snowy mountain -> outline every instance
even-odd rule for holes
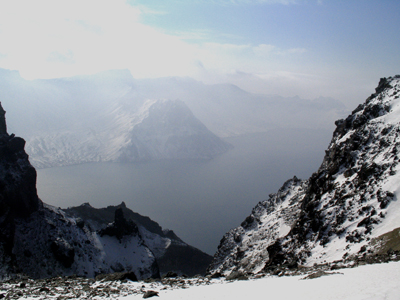
[[[110,161],[127,162],[166,159],[210,159],[219,154],[226,152],[231,146],[216,136],[203,125],[191,112],[184,103],[178,100],[147,100],[135,111],[130,111],[118,106],[97,121],[102,124],[92,123],[86,128],[83,124],[81,128],[73,127],[69,130],[61,131],[47,135],[33,136],[28,140],[27,151],[30,155],[32,163],[38,167],[60,166],[87,162]]]
[[[5,278],[22,273],[34,278],[42,278],[75,274],[79,276],[92,277],[98,274],[120,272],[130,272],[138,279],[160,276],[156,258],[140,234],[138,226],[132,221],[126,219],[121,208],[116,209],[110,223],[99,231],[93,228],[81,219],[70,216],[60,209],[45,204],[38,198],[36,188],[36,172],[29,162],[28,157],[24,150],[25,141],[21,138],[8,134],[5,119],[5,112],[0,104],[0,277]]]
[[[62,79],[28,81],[20,78],[18,73],[0,70],[0,82],[2,101],[11,111],[15,111],[12,119],[16,121],[11,127],[16,132],[20,132],[27,140],[27,151],[34,167],[49,167],[101,161],[140,161],[160,159],[209,159],[229,150],[231,146],[216,136],[199,121],[182,101],[138,97],[131,91],[133,78],[126,72],[108,72],[103,75]]]
[[[165,78],[141,80],[134,79],[128,70],[107,71],[95,75],[46,80],[25,80],[19,76],[19,72],[0,69],[0,99],[10,112],[10,129],[27,140],[26,149],[35,167],[48,167],[100,161],[137,161],[153,159],[208,159],[227,151],[231,147],[219,138],[257,132],[264,132],[277,128],[324,128],[339,117],[344,116],[345,106],[337,100],[322,97],[314,100],[307,100],[296,97],[289,98],[251,94],[233,85],[222,84],[216,85],[207,85],[189,78]]]
[[[44,278],[58,276],[76,275],[86,277],[93,277],[97,275],[118,272],[133,272],[138,279],[142,279],[159,276],[159,269],[155,258],[152,252],[144,243],[135,224],[124,219],[123,215],[116,213],[115,221],[109,227],[102,231],[94,231],[83,222],[67,215],[61,210],[44,204],[42,208],[35,212],[25,219],[15,219],[14,238],[11,248],[12,254],[9,258],[3,252],[1,257],[6,257],[10,260],[7,265],[8,269],[1,273],[2,277],[7,277],[19,273],[23,273],[33,278]]]
[[[97,209],[86,203],[76,207],[71,207],[67,209],[63,209],[66,213],[82,220],[97,232],[105,229],[109,223],[113,221],[114,215],[118,208],[122,210],[126,219],[134,222],[138,226],[138,230],[144,242],[150,249],[156,258],[160,270],[160,274],[163,275],[169,272],[174,272],[178,274],[184,274],[188,276],[201,275],[205,274],[207,266],[211,263],[212,257],[209,255],[183,242],[172,230],[165,229],[164,231],[158,223],[133,211],[126,207],[124,202],[119,205]]]
[[[296,128],[312,129],[319,128],[332,130],[331,125],[338,118],[345,116],[348,112],[345,106],[340,101],[327,97],[321,97],[311,100],[298,97],[284,97],[277,95],[266,95],[250,93],[232,84],[221,84],[207,85],[189,78],[175,78],[141,79],[135,80],[135,91],[138,97],[145,95],[151,98],[167,98],[183,100],[198,118],[213,132],[221,137],[228,137],[257,132],[265,132],[272,129],[279,128],[291,129]]]
[[[210,273],[230,274],[231,272],[252,273],[274,270],[277,266],[296,267],[300,265],[308,266],[330,262],[366,259],[383,254],[389,254],[400,249],[398,234],[400,225],[400,205],[398,199],[400,195],[399,159],[400,135],[400,76],[381,79],[375,93],[368,98],[365,103],[360,105],[345,119],[336,122],[337,127],[319,170],[307,180],[303,181],[296,178],[287,181],[277,193],[270,195],[268,200],[260,202],[240,226],[229,231],[223,237],[209,269]]]

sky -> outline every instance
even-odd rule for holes
[[[336,98],[352,108],[372,93],[380,78],[399,74],[400,58],[400,1],[393,0],[200,0],[22,0],[0,0],[0,68],[16,70],[26,79],[67,77],[84,74],[91,74],[110,69],[129,69],[135,78],[154,78],[172,76],[190,77],[208,84],[219,83],[233,83],[250,92],[309,98],[323,96]]]

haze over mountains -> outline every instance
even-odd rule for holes
[[[227,151],[231,147],[217,137],[226,137],[266,131],[277,128],[330,128],[333,121],[344,114],[345,108],[339,101],[329,98],[321,98],[310,100],[251,94],[233,85],[207,85],[188,78],[134,79],[127,70],[113,70],[94,75],[59,79],[30,81],[22,79],[17,72],[1,69],[0,96],[4,105],[10,112],[10,129],[27,139],[27,151],[30,155],[32,163],[37,167],[59,166],[94,161],[139,161],[157,159],[208,159]]]
[[[214,253],[222,234],[242,220],[249,209],[279,187],[282,181],[295,174],[305,179],[321,163],[323,151],[328,144],[335,120],[346,115],[346,109],[339,101],[327,98],[312,100],[253,94],[229,84],[207,85],[189,78],[134,79],[127,70],[108,71],[94,75],[47,80],[26,80],[20,77],[18,72],[0,69],[0,96],[7,111],[9,131],[23,137],[27,142],[25,149],[30,156],[30,161],[38,170],[38,189],[43,200],[58,207],[78,206],[84,202],[90,202],[95,208],[127,202],[127,206],[158,221],[163,227],[173,228],[182,239],[210,254]],[[85,163],[111,161],[121,162],[117,164],[89,164],[59,169],[47,167]],[[141,165],[124,164],[128,161],[147,162]],[[167,124],[156,114],[165,113]]]
[[[400,76],[381,79],[375,92],[346,118],[337,121],[333,137],[320,168],[307,180],[301,180],[296,177],[285,182],[279,191],[257,205],[241,225],[225,234],[209,267],[207,277],[198,276],[186,280],[173,273],[154,283],[154,278],[159,278],[161,265],[166,270],[175,270],[179,263],[180,271],[187,270],[193,273],[202,269],[210,257],[185,243],[170,230],[164,230],[155,222],[128,209],[124,203],[102,209],[96,209],[87,204],[65,210],[45,204],[38,197],[36,191],[36,174],[24,150],[25,140],[8,134],[3,110],[0,105],[0,202],[1,206],[0,231],[0,277],[13,279],[7,283],[9,288],[8,295],[15,294],[15,288],[19,288],[18,296],[34,294],[39,288],[25,289],[38,284],[34,280],[25,278],[20,282],[12,278],[26,273],[31,278],[57,278],[45,281],[51,288],[43,286],[38,292],[65,293],[66,286],[70,290],[69,279],[80,277],[95,277],[104,287],[105,281],[153,279],[143,281],[162,291],[177,283],[184,289],[193,284],[210,284],[213,278],[226,277],[220,282],[263,278],[263,282],[272,282],[271,275],[308,275],[304,279],[315,279],[326,275],[347,274],[329,271],[363,264],[400,260],[399,229],[399,156]],[[73,289],[81,295],[94,294],[86,279],[77,279]],[[139,290],[128,282],[131,295],[157,296],[159,291],[148,291],[149,285],[142,284]],[[395,276],[399,273],[397,265],[391,264],[383,268]],[[388,284],[380,293],[395,295],[394,284]],[[65,279],[59,276],[76,274]],[[192,259],[201,265],[191,264]]]
[[[359,105],[347,118],[336,121],[337,126],[320,168],[307,180],[300,180],[296,177],[285,182],[278,192],[270,195],[268,200],[262,201],[254,207],[251,213],[241,224],[224,235],[210,267],[210,272],[228,274],[232,272],[257,273],[281,268],[295,268],[299,265],[308,266],[359,260],[372,260],[382,255],[397,257],[400,252],[400,240],[398,235],[400,228],[399,182],[400,106],[400,75],[381,79],[375,92],[364,103]]]

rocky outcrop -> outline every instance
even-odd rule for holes
[[[2,215],[22,216],[26,216],[38,209],[41,203],[37,195],[36,186],[36,172],[29,162],[28,157],[24,149],[25,142],[21,137],[15,137],[15,134],[8,135],[5,118],[5,112],[0,103],[0,202]]]
[[[368,98],[365,103],[357,107],[346,119],[337,121],[333,137],[319,170],[306,181],[292,180],[287,182],[277,194],[270,195],[269,200],[259,203],[248,218],[238,227],[230,231],[223,237],[209,269],[210,273],[228,274],[233,271],[250,272],[267,271],[279,266],[295,267],[300,264],[305,265],[320,264],[339,260],[352,259],[374,255],[377,247],[370,241],[400,226],[400,206],[397,200],[400,196],[399,165],[400,135],[400,76],[381,79],[375,93]]]
[[[307,182],[294,177],[293,179],[289,180],[281,187],[277,193],[271,194],[269,199],[258,203],[251,213],[242,223],[239,227],[232,229],[223,236],[212,263],[209,268],[213,273],[228,274],[235,272],[240,274],[249,273],[256,273],[262,270],[266,261],[271,260],[267,249],[278,239],[285,236],[290,230],[298,219],[301,212],[301,203],[305,196],[307,188]]]
[[[79,276],[93,277],[98,274],[118,272],[134,272],[135,276],[140,279],[160,276],[157,262],[152,252],[145,244],[139,233],[136,225],[132,221],[125,220],[121,210],[116,212],[114,222],[100,234],[85,224],[83,220],[70,217],[61,210],[45,204],[38,198],[36,190],[36,172],[29,162],[28,157],[24,150],[25,141],[7,133],[4,111],[0,104],[0,278],[6,278],[22,273],[34,278],[43,278],[75,274]]]
[[[131,234],[139,234],[156,258],[160,271],[161,275],[171,272],[193,276],[199,274],[205,274],[206,268],[210,264],[212,257],[196,248],[189,245],[183,241],[171,230],[164,230],[158,223],[127,208],[123,201],[120,205],[97,209],[86,203],[80,206],[63,209],[66,213],[79,219],[85,224],[98,232],[102,235],[116,236],[120,238],[123,233],[128,231]],[[124,217],[121,218],[122,213]]]
[[[40,208],[42,204],[37,195],[36,186],[36,172],[29,162],[28,156],[24,150],[25,141],[21,138],[17,137],[13,134],[9,135],[7,131],[5,112],[0,103],[0,270],[6,273],[10,271],[14,262],[13,259],[13,247],[15,239],[16,223],[16,218],[26,218]]]
[[[137,226],[133,221],[125,219],[124,214],[122,208],[119,208],[115,210],[115,215],[114,222],[109,224],[104,228],[99,231],[100,236],[108,235],[109,236],[113,236],[117,237],[118,240],[120,240],[125,236],[134,235],[138,235],[139,231]]]
[[[0,135],[7,135],[7,129],[5,115],[6,112],[1,105],[1,102],[0,104]]]

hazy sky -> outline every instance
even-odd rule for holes
[[[400,73],[400,0],[248,0],[167,0],[0,0],[0,68],[19,70],[22,76],[29,79],[61,77],[94,73],[109,69],[129,68],[135,78],[150,78],[168,76],[189,76],[207,83],[231,82],[251,92],[307,97],[331,96],[348,104],[350,108],[364,100],[372,92],[380,77],[392,76]]]

